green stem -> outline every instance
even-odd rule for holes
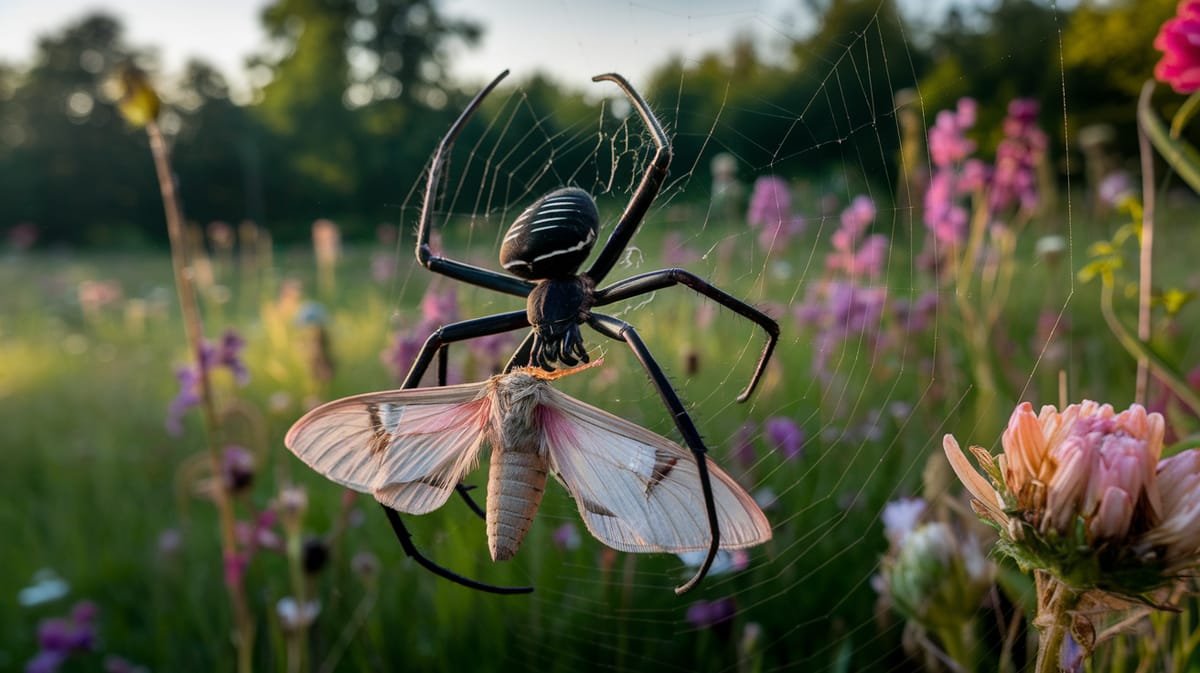
[[[978,661],[976,655],[975,622],[972,618],[957,624],[937,629],[936,634],[940,645],[948,658],[958,665],[960,671],[974,671],[978,669]]]
[[[1149,367],[1166,386],[1185,404],[1195,413],[1200,414],[1200,397],[1190,388],[1186,382],[1173,372],[1169,365],[1150,349],[1146,343],[1129,332],[1117,317],[1113,308],[1113,281],[1106,277],[1102,282],[1101,305],[1102,315],[1113,334],[1127,351],[1135,358],[1145,358]]]
[[[1071,612],[1079,600],[1079,596],[1064,585],[1046,575],[1043,582],[1039,582],[1039,594],[1049,591],[1051,596],[1045,597],[1039,595],[1039,613],[1035,622],[1042,624],[1035,668],[1036,673],[1058,673],[1060,669],[1060,655],[1072,622]]]
[[[175,190],[168,148],[160,129],[154,121],[149,121],[146,127],[163,201],[170,243],[172,266],[187,340],[197,366],[202,362],[203,342],[203,329],[195,289],[188,271],[182,212]],[[210,468],[214,483],[213,496],[219,516],[223,564],[232,562],[237,552],[235,534],[235,519],[232,500],[228,491],[220,480],[221,470],[221,456],[215,437],[219,429],[219,420],[216,412],[209,376],[201,366],[199,380],[201,403]],[[238,669],[241,673],[249,673],[252,669],[254,626],[241,583],[228,587],[235,620]]]
[[[1143,125],[1139,124],[1138,142],[1143,179],[1142,229],[1140,238],[1138,314],[1137,337],[1144,342],[1149,341],[1151,325],[1151,282],[1155,203],[1154,180],[1154,163],[1149,139]],[[1149,379],[1149,366],[1147,358],[1139,357],[1137,363],[1137,372],[1135,382],[1135,402],[1145,405]],[[1154,85],[1149,84],[1143,87],[1139,101],[1139,106],[1149,108],[1149,100]]]

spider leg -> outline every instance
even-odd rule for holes
[[[771,355],[776,346],[780,332],[778,323],[764,313],[745,302],[729,294],[689,271],[677,268],[649,272],[620,281],[595,292],[595,306],[602,306],[676,285],[683,285],[754,322],[764,329],[768,337],[748,386],[736,397],[738,402],[746,401],[759,383]]]
[[[529,326],[527,311],[520,310],[453,323],[440,327],[429,336],[419,352],[402,385],[402,389],[416,388],[437,354],[445,347],[452,343],[516,330]]]
[[[470,495],[469,491],[477,487],[473,485],[465,485],[461,482],[455,486],[456,491],[472,511],[482,520],[486,520],[486,513]],[[438,387],[447,385],[448,372],[448,359],[449,345],[445,344],[437,350],[438,356],[437,383]]]
[[[593,313],[587,321],[594,329],[608,337],[625,342],[631,349],[649,376],[653,385],[671,413],[676,426],[695,458],[711,534],[711,540],[707,556],[693,577],[684,584],[675,589],[676,594],[687,592],[699,583],[708,572],[720,547],[720,531],[706,457],[707,452],[699,433],[676,392],[632,325],[609,316]]]
[[[439,385],[445,385],[449,344],[456,342],[505,332],[529,326],[526,311],[518,311],[453,323],[440,327],[427,339],[401,387],[405,389],[416,388],[435,357],[439,358]],[[437,564],[420,553],[412,541],[411,536],[397,511],[383,505],[394,532],[406,554],[423,567],[439,576],[470,588],[493,593],[507,594],[532,592],[533,587],[501,587],[482,583],[464,577]],[[456,490],[476,513],[485,519],[486,515],[468,495],[469,488],[458,483]]]
[[[420,565],[436,575],[472,589],[497,594],[518,594],[529,593],[533,592],[533,587],[501,587],[478,582],[453,572],[433,562],[419,552],[412,542],[410,534],[397,512],[383,505],[385,512],[402,547],[406,554]]]
[[[593,77],[593,81],[611,81],[618,85],[630,100],[653,136],[656,151],[638,187],[609,238],[585,274],[598,284],[609,273],[621,256],[665,182],[672,157],[672,150],[665,132],[646,101],[621,75],[610,73]]]
[[[417,241],[415,253],[419,263],[431,271],[471,284],[507,294],[523,297],[527,297],[535,284],[512,276],[450,259],[435,254],[430,246],[431,220],[444,166],[449,150],[464,126],[484,99],[508,73],[506,69],[475,96],[456,120],[440,143],[432,159],[428,173],[426,190],[421,207]]]
[[[529,366],[533,344],[536,339],[536,331],[530,331],[503,369],[504,374],[510,373],[514,368]]]

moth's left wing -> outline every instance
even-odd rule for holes
[[[666,438],[602,410],[595,408],[547,386],[543,404],[539,409],[551,469],[575,499],[584,522],[595,537],[617,550],[633,552],[679,552],[707,550],[712,538],[694,454]],[[768,541],[772,534],[768,520],[749,494],[709,459],[707,464],[720,531],[720,549],[746,548]]]
[[[382,503],[404,513],[424,514],[443,505],[456,485],[476,463],[492,409],[486,382],[451,386],[389,391],[359,395],[330,402],[312,410],[293,425],[284,442],[305,463],[331,480],[357,491],[371,493]]]

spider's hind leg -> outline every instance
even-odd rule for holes
[[[453,572],[435,563],[419,552],[413,543],[410,534],[399,515],[395,510],[383,505],[384,510],[401,545],[406,554],[420,565],[436,575],[469,588],[490,593],[501,594],[518,594],[529,593],[533,592],[533,587],[504,587],[478,582]]]
[[[711,534],[711,539],[706,557],[693,577],[675,590],[676,594],[685,593],[697,585],[707,574],[720,547],[720,530],[706,456],[707,450],[699,433],[676,392],[632,325],[609,316],[593,313],[587,323],[604,335],[626,343],[631,349],[649,376],[652,383],[672,415],[673,421],[695,458]]]

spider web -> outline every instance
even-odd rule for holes
[[[472,610],[495,621],[505,644],[495,655],[503,664],[557,669],[750,670],[902,670],[915,667],[899,615],[877,605],[875,583],[887,545],[880,514],[886,503],[901,497],[942,495],[922,488],[937,465],[942,434],[953,431],[962,440],[991,446],[998,434],[970,410],[979,393],[956,345],[961,327],[953,283],[939,282],[921,207],[925,183],[896,161],[889,138],[903,137],[902,106],[875,93],[903,88],[892,81],[894,72],[914,73],[908,41],[899,49],[884,46],[879,14],[840,39],[841,51],[815,65],[816,93],[786,105],[765,99],[697,111],[687,105],[698,76],[686,70],[653,92],[634,80],[675,142],[688,141],[638,234],[606,282],[679,265],[778,318],[783,332],[768,375],[748,403],[734,402],[753,371],[765,335],[750,322],[678,286],[602,309],[635,326],[668,374],[704,437],[711,456],[762,502],[775,532],[772,542],[721,564],[693,593],[677,598],[672,591],[692,570],[676,557],[614,554],[589,537],[562,488],[550,487],[532,533],[515,559],[497,572],[490,563],[455,570],[489,581],[534,585],[537,592],[524,598],[472,596]],[[539,106],[538,86],[516,73],[489,98],[451,152],[433,216],[445,256],[493,269],[505,229],[528,204],[551,189],[573,184],[597,196],[604,241],[634,190],[655,148],[646,128],[612,83],[578,83],[584,114],[567,119]],[[605,365],[554,383],[581,399],[680,441],[667,411],[627,348],[588,330],[589,353]],[[1076,290],[1069,244],[1065,264],[1040,270],[1039,280],[1053,285],[1040,311],[1053,318],[1050,331],[1001,372],[1017,395],[994,400],[1000,422],[1020,399],[1055,404],[1059,369],[1080,361],[1070,341],[1061,361],[1045,362],[1048,349],[1071,315]],[[845,210],[861,195],[875,206],[868,233],[887,237],[879,277],[850,279],[830,272],[827,262]],[[782,177],[793,196],[789,213],[804,218],[804,227],[764,242],[763,230],[746,224],[746,210],[755,178]],[[483,527],[454,503],[411,524],[433,559],[446,560],[459,542],[484,549]],[[396,281],[395,297],[454,289],[463,319],[523,308],[522,300],[454,284],[417,269]],[[862,316],[805,315],[834,310],[818,293],[834,279],[880,294],[889,309]],[[723,152],[735,162],[743,199],[732,209],[714,199],[710,159]],[[416,184],[401,207],[403,233],[395,256],[409,256],[424,187]],[[1065,86],[1060,100],[1043,101],[1039,123],[1062,146],[1068,110]],[[913,104],[923,153],[935,114],[918,86]],[[451,369],[465,378],[484,370],[468,364],[478,357],[463,345],[451,347]],[[899,324],[896,307],[914,308],[928,295],[927,322],[919,328]],[[1058,233],[1075,238],[1069,186],[1054,217]],[[804,433],[794,456],[777,442],[781,418]],[[764,146],[740,124],[770,124],[779,134]],[[730,605],[733,618],[707,627],[702,616]],[[796,38],[763,11],[757,17],[782,39]],[[652,27],[630,21],[637,40],[651,44]],[[823,175],[801,170],[810,155],[829,167]],[[459,589],[444,587],[414,599],[434,602]],[[1002,325],[992,348],[1016,349]],[[680,129],[705,128],[702,137],[680,135]],[[1013,307],[1035,288],[1016,289]],[[1025,229],[1023,242],[1048,232]],[[389,325],[412,318],[403,308]],[[933,171],[927,156],[916,168]]]

